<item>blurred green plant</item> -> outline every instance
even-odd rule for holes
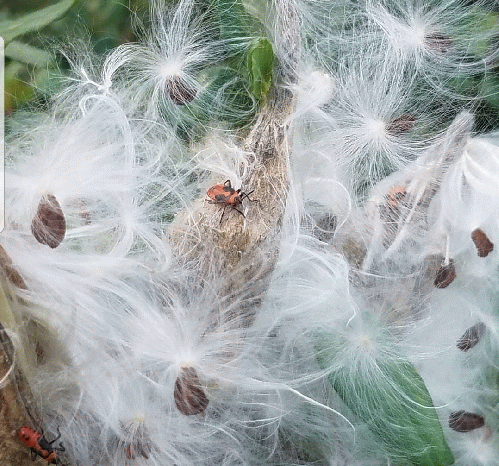
[[[6,58],[5,81],[5,113],[9,114],[29,103],[41,104],[51,93],[54,86],[54,77],[67,71],[67,63],[53,52],[48,50],[57,48],[54,44],[71,43],[71,37],[86,38],[92,52],[99,55],[122,43],[136,39],[131,20],[133,15],[139,16],[148,14],[149,0],[129,0],[128,6],[119,0],[60,0],[56,1],[12,0],[4,0],[0,7],[0,34],[6,42],[5,54]]]
[[[62,16],[73,6],[75,0],[62,0],[57,3],[46,7],[36,11],[12,18],[7,17],[0,19],[0,36],[2,36],[6,45],[16,38],[30,32],[37,31],[48,25]]]

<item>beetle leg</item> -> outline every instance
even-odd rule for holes
[[[238,209],[234,207],[233,210],[237,211],[239,213],[244,217],[242,218],[246,218],[244,213],[239,210]]]
[[[224,183],[224,186],[231,188],[232,187],[231,184],[230,179],[228,180]]]
[[[56,438],[49,442],[47,443],[50,445],[51,445],[61,438],[61,434],[60,429],[61,428],[57,427],[57,431],[58,435]]]
[[[35,461],[38,455],[38,453],[35,449],[31,448],[30,450],[31,456],[31,460],[34,461]]]
[[[222,210],[222,214],[221,216],[219,225],[221,225],[225,212],[226,208],[226,206],[224,206]]]
[[[65,452],[66,450],[62,443],[61,443],[57,446],[59,447],[54,448],[54,450],[62,452]]]

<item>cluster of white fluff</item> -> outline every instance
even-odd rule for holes
[[[242,107],[232,92],[242,78],[224,67],[225,85],[212,87],[226,63],[240,63],[253,38],[215,37],[216,11],[230,1],[181,0],[174,6],[159,0],[152,4],[152,21],[141,43],[121,45],[101,60],[76,47],[68,56],[74,70],[45,113],[21,113],[9,122],[6,146],[6,218],[1,243],[21,278],[6,284],[17,297],[15,324],[8,329],[19,353],[26,352],[24,370],[49,440],[59,426],[66,451],[59,456],[67,465],[235,466],[319,464],[333,466],[499,466],[499,303],[498,299],[499,191],[499,134],[473,135],[473,98],[460,92],[453,80],[487,74],[498,61],[493,32],[476,24],[499,14],[497,1],[285,0],[233,3],[235,14],[242,10],[271,41],[276,57],[272,87],[289,91],[296,105],[282,127],[289,146],[289,188],[281,235],[274,235],[279,255],[267,289],[256,299],[250,288],[261,286],[256,277],[238,294],[229,289],[219,266],[206,267],[194,257],[178,257],[167,231],[174,219],[204,197],[209,186],[229,179],[236,188],[255,171],[254,153],[240,142],[266,103],[250,95]],[[56,198],[65,217],[65,236],[54,248],[37,240],[31,224],[47,194]],[[437,446],[426,444],[422,431],[428,425],[443,438]],[[452,421],[461,410],[471,426],[461,427]],[[252,306],[250,323],[239,311]],[[194,227],[183,235],[200,235]]]

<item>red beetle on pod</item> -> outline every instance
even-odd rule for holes
[[[244,213],[237,209],[237,206],[242,205],[243,198],[247,198],[251,201],[253,200],[248,197],[253,191],[245,193],[240,189],[235,190],[231,185],[230,179],[223,184],[220,184],[210,187],[206,193],[209,198],[208,202],[211,204],[218,204],[223,206],[223,213],[220,222],[222,221],[226,207],[230,207],[240,213],[244,217],[245,217]]]
[[[57,456],[58,452],[66,451],[62,444],[57,447],[52,446],[61,436],[59,429],[57,429],[58,435],[55,439],[50,442],[40,433],[29,427],[23,426],[18,430],[18,435],[22,443],[31,450],[33,461],[37,455],[43,458],[49,464],[61,464]]]

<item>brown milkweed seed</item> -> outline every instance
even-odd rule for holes
[[[467,412],[462,410],[455,412],[451,412],[448,423],[450,428],[458,432],[469,432],[476,429],[483,427],[485,423],[484,417],[478,414],[474,413]]]
[[[188,87],[187,84],[179,77],[177,76],[172,78],[167,82],[166,86],[166,90],[170,98],[174,104],[180,106],[189,103],[194,99],[196,95],[196,91],[193,89]]]
[[[481,257],[486,257],[489,253],[493,251],[494,246],[485,233],[479,227],[471,232],[471,237],[476,247],[478,256]]]
[[[435,287],[440,288],[445,288],[451,284],[454,280],[456,278],[456,274],[454,265],[452,259],[451,259],[447,265],[443,264],[439,268],[436,273],[436,276],[434,282]]]
[[[472,348],[477,344],[478,344],[486,329],[486,325],[482,322],[478,322],[478,323],[467,329],[463,335],[460,338],[457,343],[458,348],[463,351],[467,351]]]
[[[415,124],[416,124],[417,120],[413,115],[405,114],[398,117],[387,123],[385,127],[385,131],[392,136],[396,136],[408,131],[412,129]]]
[[[183,367],[181,373],[176,379],[174,393],[174,399],[176,406],[183,415],[194,415],[204,413],[209,402],[200,383],[196,370],[192,367]]]
[[[425,45],[430,49],[436,52],[444,54],[447,53],[452,46],[452,42],[451,38],[440,33],[436,32],[435,33],[427,34],[424,38]]]
[[[66,230],[66,221],[61,206],[53,194],[47,194],[42,197],[39,203],[37,211],[32,221],[31,226],[32,233],[36,240],[42,244],[46,244],[51,248],[55,248],[61,243],[65,236]]]

